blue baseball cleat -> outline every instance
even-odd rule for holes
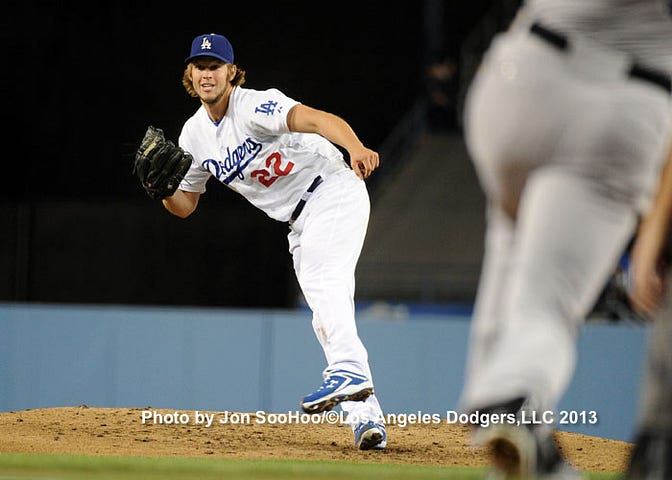
[[[319,413],[331,410],[335,406],[340,403],[346,401],[365,401],[374,391],[372,382],[366,376],[343,370],[338,370],[328,374],[324,381],[317,391],[306,396],[301,403],[302,410],[307,413]]]
[[[371,421],[359,424],[354,430],[356,447],[362,450],[379,449],[383,449],[386,447],[387,439],[385,425],[375,423]]]

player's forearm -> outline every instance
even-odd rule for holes
[[[316,133],[324,137],[328,140],[344,148],[349,152],[364,148],[364,146],[348,123],[343,119],[333,114],[302,105],[296,105],[289,113],[287,119],[288,125],[291,131],[306,133]]]
[[[317,133],[333,143],[346,149],[350,157],[350,162],[353,170],[357,176],[363,179],[367,178],[379,165],[379,158],[378,153],[364,146],[348,123],[336,115],[299,104],[293,107],[287,115],[287,123],[290,130],[295,132],[312,133]]]
[[[187,192],[178,189],[173,196],[165,198],[162,202],[165,208],[171,213],[181,218],[186,218],[194,212],[197,206],[200,194],[192,192]]]
[[[665,268],[667,267],[664,263],[665,250],[672,220],[672,151],[662,171],[657,193],[650,209],[642,219],[632,251],[631,284],[629,295],[631,304],[635,310],[643,314],[652,315],[658,310],[665,296]]]
[[[364,146],[348,123],[344,120],[337,116],[332,114],[326,114],[317,133],[318,133],[330,141],[344,148],[350,153],[358,150],[364,148]]]
[[[644,216],[641,227],[642,230],[654,232],[660,238],[661,242],[669,235],[672,224],[672,148],[662,171],[657,192],[651,208],[648,213]]]
[[[671,151],[666,164],[665,164],[658,193],[659,197],[657,201],[659,205],[656,214],[661,217],[661,222],[664,226],[666,236],[669,235],[672,224],[672,149]]]

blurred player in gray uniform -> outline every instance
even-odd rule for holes
[[[635,447],[626,477],[629,480],[662,480],[672,478],[672,299],[669,294],[672,283],[670,264],[670,243],[672,232],[672,150],[662,175],[657,196],[652,207],[642,219],[632,251],[631,259],[630,292],[631,305],[640,313],[651,317],[654,321],[650,334],[649,347],[638,422],[635,440]]]
[[[639,215],[649,206],[668,147],[671,119],[669,74],[672,70],[672,18],[664,0],[529,0],[522,5],[509,30],[495,38],[471,86],[466,101],[464,123],[467,144],[488,201],[486,249],[474,316],[461,406],[465,412],[502,413],[506,419],[544,414],[555,410],[575,371],[577,334],[637,228]],[[552,438],[553,422],[530,426],[513,422],[476,429],[475,440],[490,450],[495,473],[533,478],[570,478],[576,474],[563,460]]]

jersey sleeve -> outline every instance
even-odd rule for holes
[[[178,140],[179,146],[184,150],[192,155],[192,163],[184,178],[181,182],[178,188],[182,191],[204,193],[206,190],[206,184],[212,174],[207,170],[199,165],[195,151],[190,148],[190,144],[188,140],[188,136],[184,128]]]
[[[274,135],[280,135],[290,132],[287,122],[287,115],[291,108],[298,104],[299,102],[287,96],[277,89],[269,89],[262,91],[256,91],[245,100],[243,107],[246,111],[250,129],[259,136]]]

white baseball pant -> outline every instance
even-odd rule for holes
[[[292,224],[288,238],[296,275],[305,298],[313,313],[313,328],[322,347],[328,364],[323,373],[325,377],[332,371],[342,369],[372,377],[367,351],[358,335],[355,317],[355,270],[367,231],[370,211],[370,202],[365,183],[350,169],[328,176],[311,195],[298,219]],[[383,414],[377,398],[373,395],[363,402],[341,402],[341,408],[347,415],[347,421],[354,427],[356,423],[371,420],[382,422]]]

